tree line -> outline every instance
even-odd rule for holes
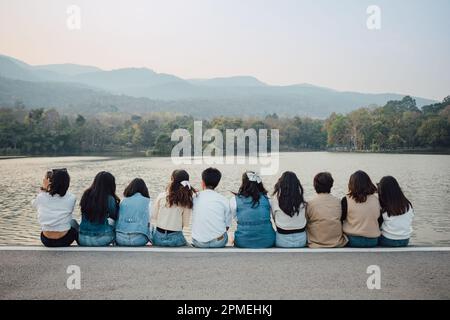
[[[361,108],[346,114],[333,113],[326,120],[303,117],[280,117],[274,113],[263,118],[259,117],[238,118],[232,117],[218,117],[203,121],[203,129],[216,128],[223,132],[227,129],[280,129],[280,151],[320,150],[369,151],[377,152],[382,151],[424,150],[449,152],[450,144],[450,96],[446,97],[442,102],[418,108],[414,99],[406,95],[402,100],[390,101],[381,107]],[[117,114],[113,113],[86,117],[82,115],[76,116],[61,114],[54,109],[28,109],[19,102],[14,108],[0,108],[0,155],[57,155],[80,154],[120,154],[169,155],[174,144],[171,140],[173,130],[183,128],[193,132],[194,118],[190,116],[159,113],[136,115]]]

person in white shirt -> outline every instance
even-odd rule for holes
[[[225,247],[228,242],[228,237],[227,232],[231,224],[232,219],[229,202],[225,197],[214,191],[221,179],[221,174],[219,170],[214,168],[208,168],[202,172],[202,190],[194,199],[192,218],[192,234],[193,246],[200,248],[218,248]]]
[[[285,248],[296,248],[305,247],[307,242],[306,227],[306,218],[305,214],[306,208],[306,203],[303,194],[303,188],[295,172],[285,171],[279,179],[274,188],[273,199],[270,200],[272,216],[277,229],[275,246]]]
[[[44,246],[51,247],[63,247],[70,246],[74,241],[78,241],[78,232],[79,226],[76,220],[73,219],[73,213],[76,201],[76,197],[71,193],[67,192],[70,184],[70,177],[66,169],[55,169],[46,173],[41,191],[32,202],[32,206],[37,210],[38,216],[38,220],[41,226],[41,240]]]
[[[408,246],[411,235],[413,230],[412,225],[414,214],[413,208],[411,203],[404,195],[396,179],[391,176],[384,176],[378,184],[378,192],[381,209],[382,214],[379,221],[381,226],[381,235],[379,238],[379,245],[385,247],[403,247]]]

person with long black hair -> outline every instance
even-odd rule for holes
[[[237,222],[237,228],[234,237],[234,246],[244,248],[269,248],[274,246],[275,242],[275,232],[272,225],[271,218],[271,209],[269,199],[265,188],[259,175],[252,171],[245,171],[242,177],[242,182],[238,192],[230,199],[230,208],[233,216]]]
[[[78,223],[73,217],[73,213],[77,197],[68,191],[70,183],[70,177],[66,169],[54,169],[46,173],[41,187],[41,191],[33,201],[32,204],[38,213],[38,219],[41,226],[41,241],[45,247],[65,247],[70,246],[73,242],[78,240]]]
[[[144,246],[151,240],[150,223],[151,203],[148,189],[143,179],[135,178],[125,189],[123,194],[125,198],[120,202],[119,215],[116,225],[116,244],[120,246]]]
[[[155,201],[152,210],[152,216],[151,220],[154,227],[152,235],[153,245],[157,246],[172,247],[178,247],[188,245],[183,233],[183,228],[188,227],[192,213],[193,203],[193,198],[196,192],[189,182],[189,174],[184,170],[174,170],[171,176],[171,181],[166,191],[160,194]]]
[[[119,205],[120,201],[116,194],[116,184],[114,176],[108,172],[102,171],[97,174],[91,186],[84,192],[80,203],[82,218],[80,226],[79,239],[79,244],[83,246],[107,246],[115,242],[115,231],[114,224],[118,217]]]
[[[304,193],[303,188],[295,172],[285,171],[275,185],[273,194],[274,198],[270,200],[272,211],[272,216],[277,230],[276,235],[276,247],[289,248],[296,248],[305,247],[307,242],[306,229],[306,223],[305,210],[307,205],[304,199]]]
[[[381,225],[381,235],[379,239],[379,245],[386,247],[404,247],[408,245],[410,237],[412,233],[412,223],[414,215],[412,204],[405,196],[399,184],[395,178],[391,176],[384,176],[378,184],[378,192],[382,215],[379,221]]]

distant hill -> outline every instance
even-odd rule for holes
[[[267,85],[254,77],[248,76],[235,76],[231,77],[221,77],[209,79],[193,79],[187,80],[191,83],[195,85],[200,85],[214,87],[254,87],[267,86]]]
[[[53,107],[72,112],[112,112],[117,111],[133,113],[142,113],[154,111],[170,111],[190,114],[199,117],[208,117],[220,115],[265,115],[271,113],[290,116],[297,115],[325,118],[332,112],[347,112],[361,107],[373,105],[383,105],[390,100],[399,100],[404,96],[397,94],[372,94],[353,92],[343,92],[307,84],[280,86],[268,85],[251,76],[242,76],[186,80],[173,75],[159,73],[146,68],[128,68],[106,71],[95,67],[70,64],[55,64],[39,66],[32,66],[13,58],[0,55],[0,104],[13,106],[16,101],[23,101],[28,107]],[[436,101],[415,97],[418,106],[429,105]]]
[[[96,67],[88,66],[73,64],[51,64],[49,65],[45,65],[33,66],[32,68],[35,70],[45,70],[67,76],[73,76],[85,73],[98,72],[102,71],[101,69]]]

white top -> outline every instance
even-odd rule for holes
[[[194,203],[192,215],[192,238],[200,242],[208,242],[218,238],[224,234],[231,225],[232,220],[229,202],[225,197],[214,191],[209,189],[206,189],[198,194],[194,199]]]
[[[164,192],[159,194],[154,203],[151,210],[151,222],[153,226],[161,228],[165,230],[176,231],[182,231],[184,227],[188,227],[189,225],[192,209],[176,206],[169,207],[166,200],[167,194],[168,193]]]
[[[63,198],[57,194],[53,196],[46,192],[40,192],[32,202],[32,206],[37,209],[38,215],[38,220],[41,226],[41,231],[52,231],[61,232],[70,230],[71,226],[72,214],[73,213],[76,201],[76,197],[71,193],[67,192]]]
[[[278,200],[275,196],[274,199],[270,199],[272,215],[276,226],[284,230],[294,230],[301,229],[305,228],[306,224],[306,218],[305,214],[306,208],[304,204],[301,205],[299,214],[296,213],[291,217],[284,212],[279,206]]]
[[[414,212],[411,207],[407,212],[401,215],[395,216],[389,216],[386,212],[382,214],[383,222],[381,228],[381,234],[388,239],[397,240],[409,239],[411,235],[413,230],[412,225],[412,221],[414,216]]]

